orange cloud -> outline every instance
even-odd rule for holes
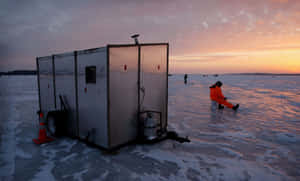
[[[186,72],[195,73],[212,73],[245,72],[263,72],[286,73],[300,73],[300,62],[298,57],[300,57],[300,53],[299,49],[288,49],[284,50],[271,50],[249,51],[240,51],[222,52],[208,53],[200,55],[194,55],[172,56],[170,62],[171,72],[182,73]]]
[[[256,21],[256,24],[259,25],[263,25],[264,23],[265,22],[261,19],[260,19]]]

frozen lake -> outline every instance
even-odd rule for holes
[[[80,141],[64,138],[48,144],[37,146],[33,144],[32,139],[37,137],[38,130],[37,121],[38,100],[36,78],[35,76],[0,76],[0,180],[111,180],[229,180],[300,180],[300,77],[292,76],[237,76],[203,77],[199,75],[190,75],[188,85],[183,85],[183,75],[174,75],[169,78],[169,130],[175,130],[182,136],[189,136],[191,143],[185,143],[181,144],[171,140],[167,140],[154,145],[132,145],[124,147],[112,154],[108,154],[102,150],[89,147]],[[220,110],[212,109],[209,97],[209,86],[219,79],[223,82],[223,92],[230,102],[240,104],[240,109],[236,112],[228,109]]]

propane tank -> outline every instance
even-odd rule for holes
[[[154,118],[152,113],[150,112],[148,112],[146,118],[144,120],[144,135],[146,140],[151,140],[156,139],[158,135],[157,134],[159,124],[159,120]]]

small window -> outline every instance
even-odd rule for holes
[[[85,68],[86,84],[95,84],[96,82],[96,66],[89,66]]]

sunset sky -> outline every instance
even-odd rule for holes
[[[251,72],[290,73],[300,73],[300,0],[146,0],[112,0],[108,1],[92,0],[74,0],[70,1],[62,0],[28,0],[24,1],[16,0],[1,0],[0,5],[0,71],[6,71],[16,69],[35,69],[35,57],[70,51],[104,46],[108,44],[133,43],[129,35],[140,33],[140,42],[144,43],[155,42],[170,42],[170,73],[228,73]]]

